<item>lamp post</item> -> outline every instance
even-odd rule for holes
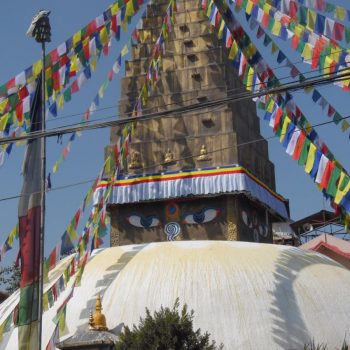
[[[42,331],[43,291],[44,269],[44,244],[45,222],[45,202],[46,180],[46,138],[45,136],[41,138],[41,211],[40,234],[40,255],[39,278],[39,289],[38,312],[39,334],[39,350],[42,350]],[[41,119],[42,123],[42,131],[45,131],[46,127],[45,112],[45,55],[46,57],[45,48],[45,43],[51,41],[51,28],[49,18],[50,11],[44,10],[40,10],[37,15],[35,15],[27,32],[27,35],[34,38],[39,43],[41,43],[42,49],[42,82],[41,80],[42,88],[42,105],[41,109],[42,113]]]

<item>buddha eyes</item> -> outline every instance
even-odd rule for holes
[[[131,225],[138,227],[143,228],[148,228],[155,227],[160,225],[160,220],[154,216],[144,216],[132,215],[126,218]]]
[[[192,214],[186,215],[183,221],[183,223],[188,224],[201,224],[209,222],[213,220],[220,214],[220,210],[216,209],[203,209],[200,211]]]
[[[207,223],[212,221],[220,215],[220,209],[206,208],[192,214],[185,215],[182,221],[183,224],[202,224]],[[148,228],[157,227],[161,225],[161,221],[154,215],[144,216],[132,215],[126,218],[129,223],[133,226],[141,228]]]

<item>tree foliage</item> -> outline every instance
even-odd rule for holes
[[[127,326],[124,328],[116,345],[116,350],[156,350],[211,350],[222,349],[223,346],[216,347],[215,342],[209,340],[210,335],[207,331],[202,335],[200,329],[194,330],[193,326],[194,310],[188,312],[187,305],[184,305],[180,313],[179,310],[179,300],[177,299],[172,309],[165,307],[161,307],[159,311],[155,311],[152,316],[150,312],[146,307],[146,314],[145,318],[140,318],[140,322],[138,326],[134,325],[132,330]]]
[[[20,268],[16,266],[15,262],[10,266],[0,268],[0,289],[2,289],[6,291],[6,292],[10,294],[12,293],[19,288],[20,282]]]

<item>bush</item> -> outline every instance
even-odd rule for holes
[[[207,331],[201,336],[201,329],[193,330],[193,324],[194,312],[192,309],[189,313],[186,304],[179,313],[179,300],[177,299],[172,309],[163,307],[152,315],[146,307],[146,314],[145,318],[140,318],[140,322],[138,326],[134,325],[131,331],[128,326],[125,326],[116,345],[116,350],[151,350],[155,349],[160,350],[210,350],[223,349],[222,344],[217,348],[214,341],[209,340],[210,335]]]

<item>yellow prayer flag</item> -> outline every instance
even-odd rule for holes
[[[42,61],[40,60],[36,62],[33,65],[33,74],[35,77],[39,75],[41,73],[42,67]]]
[[[263,7],[263,11],[268,14],[269,14],[271,7],[271,5],[267,3],[265,3]]]
[[[337,189],[336,195],[334,201],[337,204],[339,204],[343,198],[347,193],[350,189],[350,182],[349,180],[345,187],[343,183],[344,182],[349,179],[349,176],[342,171],[341,172],[338,184]]]
[[[108,43],[108,33],[106,27],[103,27],[101,31],[100,32],[100,39],[102,44],[104,45]]]
[[[128,19],[127,18],[127,17],[131,17],[133,16],[135,12],[133,4],[133,1],[128,1],[128,3],[126,5],[125,16],[124,20]]]
[[[94,72],[96,71],[97,61],[96,57],[93,57],[91,60],[90,65],[93,72]]]
[[[271,98],[268,103],[266,110],[267,112],[272,113],[273,111],[273,110],[275,103],[273,99]]]
[[[112,16],[116,15],[116,14],[119,10],[119,6],[117,2],[116,4],[112,5],[111,8],[111,12]]]
[[[287,130],[288,127],[291,122],[290,118],[286,116],[284,119],[281,132],[280,138],[280,142],[282,142],[286,134]]]
[[[78,69],[78,59],[76,54],[74,55],[73,55],[71,59],[70,72],[76,72]]]
[[[314,161],[315,161],[316,147],[313,143],[310,143],[310,145],[309,150],[305,167],[305,171],[306,173],[310,173],[313,167]]]
[[[218,38],[221,39],[223,35],[223,31],[225,26],[225,24],[224,20],[221,19],[220,27],[218,33]]]
[[[329,77],[331,70],[331,66],[333,61],[332,60],[329,56],[327,56],[325,57],[324,70],[324,75],[325,77]]]
[[[1,117],[0,122],[0,132],[4,131],[5,128],[8,120],[9,114],[10,113],[7,113]]]
[[[336,18],[343,21],[344,19],[345,21],[346,15],[346,9],[342,7],[338,6],[336,6],[335,14],[335,18]]]
[[[330,56],[331,59],[337,62],[339,62],[340,56],[340,52],[339,48],[337,48],[331,47],[331,51]]]
[[[312,31],[314,31],[315,27],[316,19],[316,12],[312,11],[313,10],[308,9],[307,16],[307,28]]]
[[[62,95],[60,95],[57,100],[57,107],[60,109],[62,109],[64,105],[64,96]]]
[[[77,232],[75,230],[73,225],[71,224],[69,224],[66,231],[67,231],[67,235],[68,234],[71,241],[72,242],[74,242],[78,237]]]
[[[247,78],[247,82],[246,87],[248,91],[252,91],[253,87],[253,82],[254,70],[250,65]]]
[[[345,120],[343,120],[341,125],[341,129],[344,133],[350,126],[350,124]]]
[[[246,8],[246,12],[249,16],[251,14],[254,4],[251,0],[248,0]]]
[[[8,103],[8,99],[7,98],[5,99],[4,100],[0,102],[0,112],[2,115]]]
[[[230,49],[229,58],[231,60],[232,60],[236,57],[238,50],[238,46],[236,41],[234,40]]]
[[[304,47],[304,49],[301,55],[304,59],[305,60],[309,62],[310,63],[311,63],[312,55],[313,48],[312,48],[311,44],[307,43],[306,43]]]
[[[76,32],[73,36],[73,45],[74,47],[78,45],[77,44],[81,41],[81,31]]]
[[[272,29],[271,28],[271,33],[276,36],[279,36],[281,31],[281,22],[276,20],[274,20],[274,23]]]
[[[56,162],[53,166],[53,173],[56,173],[58,170],[58,163]]]
[[[127,45],[124,45],[123,49],[121,51],[121,55],[122,57],[128,54],[129,50]]]
[[[295,35],[299,37],[299,39],[302,35],[304,31],[304,27],[298,24],[298,25],[295,26],[295,30],[294,31]]]

